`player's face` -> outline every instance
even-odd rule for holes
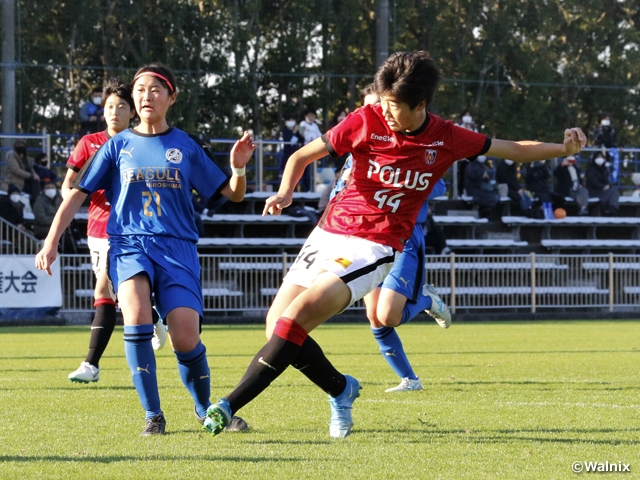
[[[131,119],[133,118],[134,112],[130,107],[129,103],[125,100],[116,95],[110,95],[105,102],[104,111],[105,120],[110,134],[115,134],[120,132],[127,128]]]
[[[155,77],[151,75],[142,75],[136,81],[133,88],[133,97],[135,106],[142,123],[147,123],[151,124],[160,121],[164,121],[168,108],[175,102],[176,94],[170,94],[169,90]]]
[[[393,131],[402,131],[411,132],[416,130],[422,126],[426,117],[426,106],[424,101],[419,104],[413,109],[406,103],[400,101],[391,93],[380,94],[380,99],[383,115],[389,127]]]

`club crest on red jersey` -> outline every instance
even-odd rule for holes
[[[425,152],[425,161],[427,165],[432,165],[435,163],[436,157],[437,152],[435,150],[427,149]]]

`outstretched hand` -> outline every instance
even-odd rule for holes
[[[283,209],[291,205],[292,201],[292,195],[283,195],[277,194],[270,197],[266,200],[262,216],[269,214],[276,216],[280,215]]]
[[[256,147],[253,137],[252,138],[246,130],[243,135],[234,145],[231,151],[231,166],[234,168],[244,168],[251,158]]]
[[[566,152],[565,155],[572,155],[578,153],[586,144],[587,140],[586,136],[581,129],[576,127],[574,128],[566,129],[564,135],[564,144]]]

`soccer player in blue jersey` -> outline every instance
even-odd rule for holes
[[[210,375],[205,348],[199,336],[203,307],[199,262],[196,247],[198,235],[193,218],[192,189],[207,197],[219,194],[237,202],[243,199],[246,187],[245,168],[255,149],[253,138],[246,132],[233,148],[230,157],[232,177],[208,157],[201,144],[184,132],[168,125],[165,115],[177,96],[175,76],[167,66],[156,63],[138,69],[133,81],[133,97],[140,124],[111,138],[80,171],[54,220],[49,234],[36,258],[36,267],[50,272],[50,265],[55,259],[59,238],[90,191],[104,189],[112,207],[107,228],[109,236],[109,276],[118,295],[124,322],[125,353],[139,399],[146,412],[146,427],[141,435],[164,434],[166,421],[160,406],[155,358],[151,342],[153,331],[151,297],[153,292],[158,313],[166,320],[182,381],[194,400],[196,414],[201,424],[210,405]]]

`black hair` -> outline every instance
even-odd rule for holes
[[[112,95],[115,95],[124,100],[128,103],[132,111],[135,111],[135,107],[132,95],[132,84],[125,83],[117,78],[110,78],[103,90],[101,104],[104,107],[108,98]]]
[[[415,51],[413,52],[398,52],[390,56],[379,68],[375,76],[374,82],[376,92],[381,95],[389,93],[396,97],[401,102],[408,104],[412,109],[418,106],[424,100],[427,106],[432,102],[437,86],[441,78],[440,72],[426,51]]]
[[[154,62],[139,69],[134,76],[133,84],[139,76],[146,73],[155,74],[156,78],[159,80],[163,87],[167,89],[171,95],[177,91],[176,78],[171,68],[164,64],[159,62]]]

